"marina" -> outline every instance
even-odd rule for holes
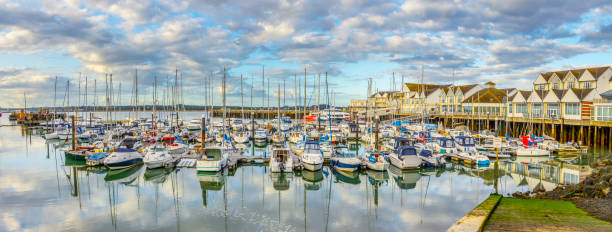
[[[71,140],[44,140],[42,127],[0,126],[1,145],[0,160],[2,176],[2,204],[19,223],[19,229],[51,230],[55,229],[101,231],[187,230],[204,227],[217,231],[232,231],[256,228],[260,230],[318,231],[325,230],[402,230],[411,229],[429,231],[445,230],[496,190],[502,194],[508,195],[517,191],[550,190],[559,185],[577,183],[590,172],[589,164],[608,154],[605,150],[564,156],[514,157],[500,160],[497,178],[493,165],[481,165],[470,163],[468,159],[447,157],[445,166],[402,169],[390,164],[380,171],[368,168],[366,160],[361,159],[360,167],[353,172],[335,168],[328,160],[316,172],[300,168],[301,156],[291,155],[295,170],[277,173],[270,168],[273,144],[258,146],[250,142],[242,145],[242,154],[228,156],[226,168],[218,172],[198,172],[195,167],[196,156],[185,154],[183,158],[171,160],[175,164],[157,168],[149,168],[144,164],[137,164],[128,168],[114,170],[99,166],[90,167],[84,162],[67,157],[64,153],[71,148]],[[26,216],[35,213],[43,215],[56,210],[62,210],[68,213],[54,221],[29,222]],[[368,144],[351,140],[346,143],[346,150],[360,156],[367,153]],[[180,117],[197,119],[203,112],[184,112]],[[12,125],[11,121],[3,116],[1,125]],[[221,119],[213,118],[211,126]],[[295,146],[287,141],[288,148]],[[379,154],[384,158],[386,151]]]
[[[427,0],[375,1],[133,1],[49,1],[9,1],[0,8],[0,164],[0,232],[46,231],[146,231],[305,231],[377,231],[493,232],[502,231],[612,231],[612,4],[608,1]]]

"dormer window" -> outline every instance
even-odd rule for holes
[[[559,83],[557,82],[556,81],[553,85],[553,89],[559,89]]]
[[[572,81],[570,82],[569,82],[567,87],[570,88],[574,88],[574,82]]]
[[[584,84],[584,88],[589,89],[587,88],[591,88],[591,83],[589,82],[585,82]]]

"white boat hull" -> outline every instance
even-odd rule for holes
[[[421,160],[420,157],[416,156],[410,156],[404,157],[401,161],[396,155],[392,154],[388,156],[391,163],[391,164],[401,169],[412,169],[419,168],[421,164]]]
[[[305,169],[311,171],[316,171],[321,169],[323,164],[322,162],[320,163],[304,163],[304,162],[302,163]]]

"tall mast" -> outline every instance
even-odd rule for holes
[[[278,132],[277,132],[280,138],[280,124],[281,120],[280,111],[281,104],[280,103],[280,83],[278,83],[277,93],[278,97],[277,96],[278,100],[277,117],[278,117],[277,124],[278,128]]]
[[[240,82],[241,98],[241,119],[244,119],[244,101],[243,84],[243,78],[242,73],[240,77],[241,82]]]
[[[52,121],[53,127],[53,131],[55,131],[55,119],[57,115],[56,103],[57,91],[57,79],[58,81],[57,75],[55,79],[54,90],[54,98],[53,105],[54,103],[54,108],[53,123]]]
[[[265,105],[265,97],[266,93],[265,86],[264,67],[262,64],[262,91],[263,89],[262,94],[262,103],[261,108],[264,109]]]
[[[304,68],[304,101],[303,108],[304,106],[303,110],[304,109],[303,115],[303,119],[305,119],[306,113],[306,106],[307,108],[306,103],[307,105],[306,101],[306,97],[307,93],[306,94],[307,89],[306,91],[307,86],[306,79],[307,81],[306,74],[306,68]]]
[[[294,108],[294,117],[297,122],[298,118],[298,108],[297,110],[298,105],[298,101],[299,99],[297,94],[298,90],[298,86],[297,77],[294,73],[294,99],[295,103]]]
[[[332,133],[331,128],[332,124],[331,111],[329,93],[328,83],[327,72],[325,74],[325,79],[327,98],[328,118],[329,124],[329,140],[328,140],[331,145],[332,142]]]
[[[225,145],[225,130],[226,124],[225,126],[226,114],[226,70],[224,66],[223,75],[224,73],[223,78],[222,87],[223,95],[222,99],[223,107],[223,124],[222,122],[223,128],[223,145]]]
[[[270,120],[270,94],[268,94],[267,97],[267,118],[269,122]],[[267,82],[267,89],[270,89],[270,79],[268,79]]]

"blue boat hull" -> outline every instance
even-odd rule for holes
[[[135,159],[127,160],[123,161],[114,163],[108,163],[104,165],[111,169],[119,169],[132,167],[143,163],[143,162],[142,158],[139,158]]]

